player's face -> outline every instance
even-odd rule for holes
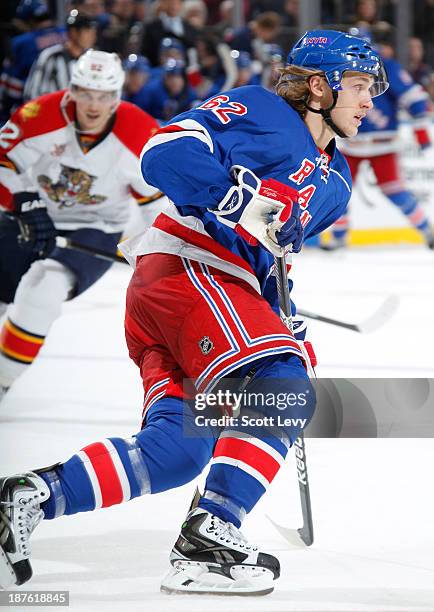
[[[116,92],[103,92],[95,90],[81,88],[77,88],[71,93],[76,103],[76,109],[77,119],[80,129],[84,131],[97,133],[103,131],[107,123],[116,107],[117,99]]]
[[[356,135],[363,119],[367,113],[373,106],[370,88],[373,83],[373,77],[369,75],[354,73],[345,74],[342,80],[342,86],[335,109],[331,112],[333,120],[338,127],[349,137]]]

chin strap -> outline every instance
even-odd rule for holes
[[[339,137],[344,138],[348,137],[334,122],[331,116],[331,111],[335,108],[338,98],[338,92],[332,89],[333,102],[329,108],[323,109],[314,109],[313,107],[309,106],[307,102],[305,102],[305,107],[311,112],[322,115],[323,118],[326,123]]]

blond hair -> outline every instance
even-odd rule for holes
[[[276,93],[284,99],[298,112],[303,116],[306,112],[306,104],[310,94],[310,90],[308,82],[309,77],[316,75],[324,75],[323,72],[313,69],[304,68],[294,65],[290,65],[280,69],[280,76],[276,86]]]

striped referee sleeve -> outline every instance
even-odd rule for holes
[[[24,89],[24,99],[27,101],[47,93],[51,93],[67,87],[69,83],[72,65],[76,62],[70,59],[67,55],[63,45],[55,45],[42,51],[38,58],[34,63],[32,67]]]

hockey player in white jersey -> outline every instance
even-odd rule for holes
[[[82,245],[114,253],[129,216],[134,199],[143,204],[161,197],[161,192],[145,184],[141,176],[138,158],[143,145],[159,126],[154,119],[130,103],[119,101],[125,74],[117,55],[90,49],[74,66],[70,89],[41,96],[19,108],[0,132],[0,206],[4,209],[0,216],[0,311],[10,304],[6,320],[0,332],[0,388],[4,393],[35,359],[55,319],[60,315],[62,302],[82,293],[102,276],[111,264],[84,253],[56,247],[56,235],[65,236]]]

